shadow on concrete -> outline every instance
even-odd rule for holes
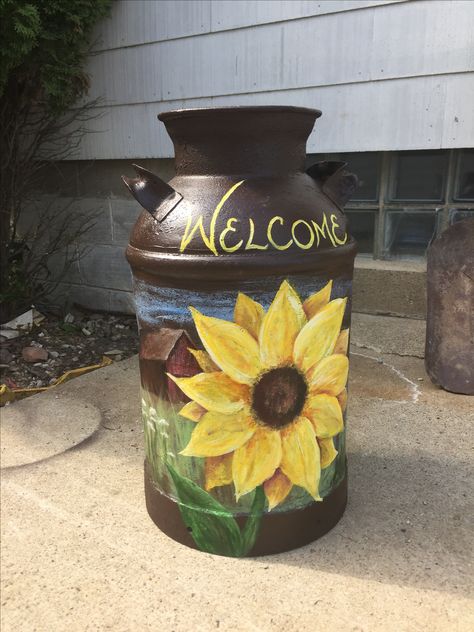
[[[472,513],[470,502],[470,473],[468,464],[451,460],[445,462],[434,460],[421,454],[412,458],[401,456],[386,458],[363,454],[349,454],[350,489],[348,507],[339,524],[326,536],[310,545],[288,553],[265,557],[266,562],[316,568],[321,571],[353,576],[377,582],[387,582],[405,586],[409,585],[465,595],[472,595],[472,581],[468,568],[472,539],[469,517]]]

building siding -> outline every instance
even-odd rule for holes
[[[114,1],[110,18],[99,25],[95,35],[95,46],[87,67],[92,82],[89,97],[102,99],[90,126],[95,133],[85,136],[75,159],[61,166],[64,177],[60,182],[55,171],[42,185],[42,194],[58,196],[57,204],[75,203],[71,213],[97,212],[95,225],[83,239],[88,251],[57,288],[58,301],[73,301],[94,309],[132,312],[131,275],[124,253],[129,233],[141,209],[121,183],[120,173],[134,174],[130,163],[137,161],[167,180],[173,176],[173,145],[156,115],[167,110],[190,107],[284,104],[319,108],[324,112],[308,142],[309,153],[388,151],[474,147],[474,73],[474,1],[383,0],[377,1],[329,0],[159,0]],[[356,269],[356,309],[420,317],[424,315],[424,272],[396,270],[399,291],[379,262],[370,262],[370,268]]]
[[[292,104],[320,108],[324,112],[308,142],[309,152],[367,151],[463,147],[474,145],[474,124],[470,106],[474,101],[474,1],[429,1],[421,0],[382,2],[329,1],[323,2],[288,2],[244,1],[140,2],[115,2],[111,18],[103,22],[97,34],[96,50],[87,67],[91,77],[91,96],[105,99],[99,112],[103,115],[92,123],[97,133],[83,140],[78,159],[106,159],[172,156],[172,146],[156,120],[157,113],[175,108],[254,104]]]

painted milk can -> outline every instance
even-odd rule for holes
[[[178,110],[158,115],[174,144],[176,175],[168,184],[144,168],[136,166],[137,178],[123,180],[144,210],[133,228],[126,254],[133,272],[135,301],[140,334],[140,359],[142,406],[146,449],[145,486],[147,510],[160,529],[177,541],[206,552],[230,556],[260,555],[288,550],[308,543],[332,529],[344,512],[347,496],[345,434],[352,277],[356,244],[347,232],[343,207],[358,183],[341,162],[320,162],[305,172],[306,141],[321,111],[309,108],[273,106]]]

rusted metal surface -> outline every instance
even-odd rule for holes
[[[427,325],[425,363],[427,372],[433,382],[446,390],[463,394],[474,395],[474,220],[467,219],[453,225],[434,241],[428,251],[427,278]]]

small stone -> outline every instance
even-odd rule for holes
[[[74,362],[78,362],[79,361],[79,357],[76,356],[72,358],[73,363]]]
[[[30,344],[31,347],[42,348],[43,346],[42,344],[38,342],[33,340]]]
[[[117,349],[113,349],[111,350],[105,351],[103,355],[110,356],[110,357],[117,356],[121,356],[123,352],[122,350]]]
[[[31,363],[35,363],[49,359],[48,358],[48,354],[47,350],[42,347],[31,346],[22,348],[22,357],[25,362]]]
[[[85,327],[83,329],[82,327],[82,332],[85,336],[89,336],[93,333],[90,330]]]
[[[75,318],[73,314],[69,313],[64,317],[64,322],[69,324],[74,322]]]
[[[56,351],[50,351],[49,354],[52,358],[58,358],[60,354]]]
[[[8,365],[13,359],[13,355],[7,349],[1,348],[0,351],[0,363],[3,364]]]

